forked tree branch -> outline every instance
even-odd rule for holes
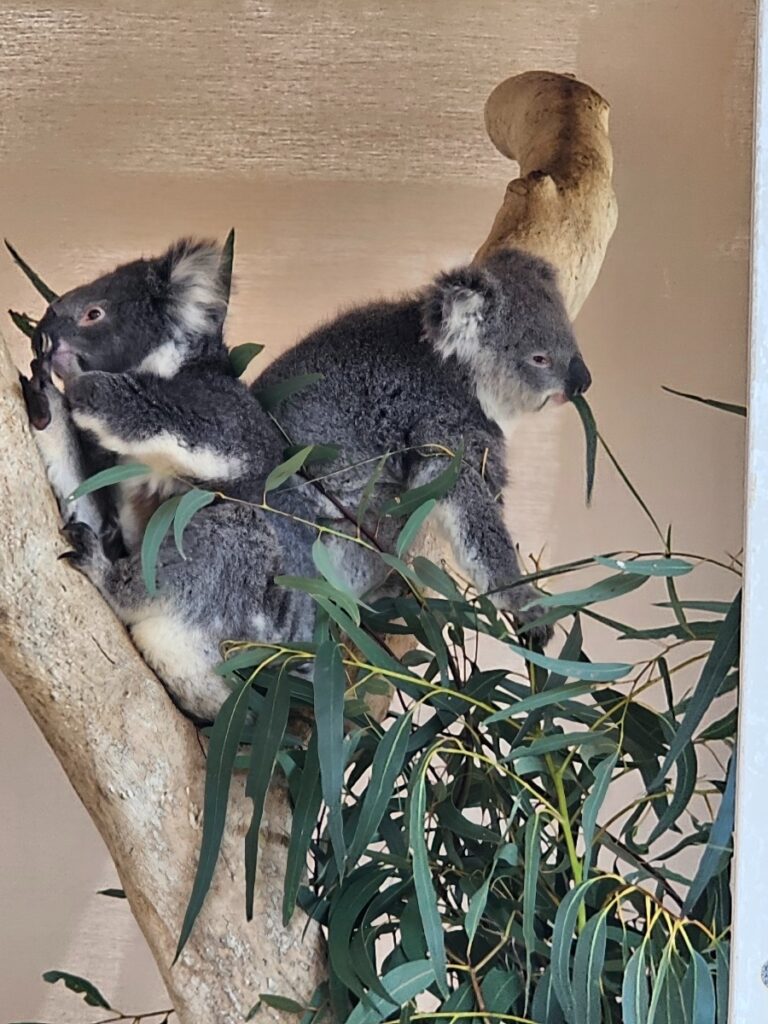
[[[284,788],[274,784],[268,797],[260,854],[254,922],[245,924],[242,841],[251,813],[241,780],[235,779],[219,864],[204,907],[179,963],[171,965],[199,851],[205,760],[195,729],[176,709],[94,587],[56,558],[65,547],[58,534],[58,516],[29,427],[15,368],[0,337],[0,522],[3,538],[0,560],[0,665],[45,736],[108,847],[134,913],[160,969],[181,1024],[240,1024],[260,992],[276,992],[306,1002],[325,973],[325,953],[319,930],[297,913],[289,929],[281,923],[281,902],[290,812]],[[558,269],[570,312],[575,315],[594,282],[615,223],[606,104],[592,89],[564,76],[535,72],[507,80],[493,92],[485,112],[490,135],[502,152],[520,162],[524,177],[512,182],[489,237],[475,257],[480,260],[499,247],[516,245],[549,259]]]
[[[0,559],[0,665],[42,731],[106,843],[135,916],[154,956],[182,1024],[241,1024],[261,992],[289,993],[297,1001],[309,1000],[324,971],[324,951],[319,930],[298,912],[288,930],[281,923],[281,899],[291,813],[283,786],[273,786],[268,797],[260,849],[254,921],[245,923],[243,840],[249,822],[251,802],[245,798],[241,779],[234,778],[227,827],[213,884],[190,939],[177,964],[171,968],[183,915],[191,890],[199,850],[205,759],[196,730],[174,707],[164,689],[134,649],[128,635],[91,583],[56,558],[67,548],[58,533],[58,513],[30,430],[15,367],[0,337],[0,521],[3,537]]]

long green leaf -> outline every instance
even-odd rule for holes
[[[538,597],[530,604],[545,608],[565,607],[579,609],[592,604],[614,599],[637,589],[645,583],[648,577],[644,575],[637,575],[623,572],[602,580],[587,588]]]
[[[699,952],[692,950],[690,962],[683,979],[682,990],[683,1000],[692,1024],[716,1024],[716,1005],[715,990],[711,974],[706,962]]]
[[[464,926],[468,943],[468,951],[472,950],[471,949],[480,920],[485,910],[489,893],[491,878],[487,877],[479,887],[472,895],[465,918]]]
[[[526,660],[533,664],[558,673],[564,677],[599,682],[606,682],[620,679],[631,671],[633,665],[626,663],[608,663],[573,661],[568,661],[549,657],[523,647],[511,641],[507,641],[507,646]]]
[[[400,532],[396,545],[396,553],[398,557],[402,558],[412,544],[430,514],[434,509],[437,503],[436,498],[430,498],[411,513],[407,521]]]
[[[199,859],[192,890],[182,926],[174,961],[175,963],[184,947],[207,894],[217,861],[224,829],[233,766],[247,714],[250,682],[243,682],[228,696],[216,717],[211,733],[206,769],[203,815],[203,831]]]
[[[229,349],[229,359],[230,365],[236,377],[241,377],[253,359],[262,352],[265,346],[255,343],[245,343]]]
[[[353,931],[358,920],[373,899],[382,890],[388,875],[376,866],[367,865],[351,875],[345,882],[341,894],[335,901],[329,918],[328,935],[328,951],[331,968],[342,983],[360,998],[364,996],[365,988],[353,968],[349,953]]]
[[[481,992],[486,1009],[491,1013],[500,1014],[508,1013],[521,993],[522,987],[518,971],[504,970],[498,967],[492,967],[484,977],[481,988]]]
[[[267,993],[260,993],[259,998],[261,1003],[272,1008],[295,1015],[302,1014],[307,1010],[306,1006],[288,997],[280,995]]]
[[[653,785],[660,786],[664,778],[678,758],[683,748],[692,738],[731,669],[738,659],[741,615],[741,594],[739,593],[733,602],[719,630],[718,634],[703,668],[694,693],[689,703],[684,717],[671,743],[667,754]]]
[[[97,988],[87,979],[65,972],[57,970],[49,970],[42,975],[43,980],[51,984],[62,981],[66,988],[82,996],[86,1004],[90,1006],[111,1010],[111,1006]]]
[[[646,968],[646,943],[644,940],[632,954],[625,968],[622,984],[622,1024],[648,1024],[650,1001]]]
[[[394,784],[402,768],[409,740],[412,723],[412,710],[402,715],[388,728],[379,742],[372,762],[370,779],[365,792],[355,834],[349,849],[349,862],[353,867],[376,833],[393,791]]]
[[[519,714],[525,714],[557,705],[563,705],[572,699],[592,692],[594,684],[585,682],[571,684],[550,690],[545,689],[522,699],[488,716],[483,723],[487,726],[497,722],[504,721]]]
[[[248,774],[246,780],[245,793],[253,802],[252,818],[245,839],[246,918],[249,922],[253,916],[254,893],[260,828],[266,796],[272,777],[276,758],[284,736],[290,708],[290,687],[278,676],[278,682],[270,686],[262,703],[253,733]]]
[[[409,840],[412,858],[414,884],[421,918],[435,980],[444,997],[448,995],[444,934],[435,891],[433,885],[425,836],[426,798],[426,774],[431,758],[429,750],[423,757],[412,777],[409,816]]]
[[[689,743],[682,751],[676,763],[677,778],[673,795],[665,810],[659,814],[659,808],[663,804],[657,799],[653,800],[654,809],[658,815],[658,820],[652,831],[646,840],[645,845],[650,846],[658,839],[672,829],[680,816],[686,809],[694,793],[698,779],[698,762],[695,745]],[[649,787],[649,796],[655,792]]]
[[[355,598],[339,590],[325,580],[316,578],[285,576],[276,576],[273,581],[280,586],[301,591],[310,595],[321,603],[321,599],[333,602],[345,611],[354,624],[360,624],[360,609]]]
[[[283,897],[283,923],[287,926],[293,914],[302,877],[306,869],[308,852],[320,810],[322,795],[317,747],[317,730],[315,726],[306,751],[302,773],[292,819],[286,867]]]
[[[620,752],[617,750],[602,760],[594,770],[594,781],[584,801],[582,808],[582,832],[585,851],[582,870],[585,878],[589,877],[589,872],[593,857],[593,843],[597,820],[597,816],[607,794]]]
[[[336,591],[344,597],[343,605],[349,610],[354,609],[353,616],[356,622],[360,621],[357,608],[358,602],[368,609],[369,606],[360,601],[351,590],[344,576],[332,562],[327,548],[319,537],[313,544],[311,551],[314,564],[319,573],[330,585]]]
[[[594,561],[602,566],[620,570],[621,572],[652,577],[661,577],[685,575],[691,572],[694,567],[691,563],[679,558],[637,559],[617,559],[600,556],[595,556]]]
[[[600,980],[605,959],[607,932],[606,911],[602,911],[588,919],[578,938],[574,957],[572,987],[575,1010],[575,1020],[582,1024],[601,1024],[602,1020]]]
[[[266,479],[264,487],[264,493],[266,494],[276,489],[293,475],[300,470],[312,452],[313,446],[309,445],[301,449],[271,471]]]
[[[141,546],[141,557],[142,575],[148,592],[152,595],[157,594],[157,583],[156,579],[158,558],[161,546],[170,528],[181,500],[181,496],[176,496],[164,502],[154,512],[147,524]]]
[[[122,463],[99,472],[93,475],[84,481],[66,499],[71,502],[83,496],[108,486],[130,479],[151,474],[153,470],[148,465],[136,463]]]
[[[235,230],[233,226],[229,232],[222,248],[222,253],[219,270],[226,302],[228,303],[230,298],[234,258],[235,240]]]
[[[443,498],[454,486],[460,474],[464,451],[463,444],[450,460],[448,467],[427,483],[411,489],[387,503],[382,508],[382,515],[396,517],[409,516],[426,502]]]
[[[709,399],[693,394],[680,391],[663,385],[661,389],[669,393],[681,397],[724,411],[745,417],[747,413],[746,407],[740,404],[728,403],[713,399]]]
[[[583,396],[579,395],[572,398],[572,403],[576,409],[581,420],[585,435],[586,455],[586,504],[590,505],[592,497],[594,485],[596,461],[597,441],[598,437],[596,424],[592,410]]]
[[[732,852],[735,811],[735,770],[736,758],[732,755],[729,764],[725,788],[717,814],[711,828],[708,841],[697,870],[686,897],[683,909],[684,913],[690,913],[711,881],[723,868],[728,861]]]
[[[35,289],[45,300],[49,304],[58,299],[58,294],[45,283],[31,268],[24,260],[10,242],[6,238],[5,245],[14,261],[19,267]]]
[[[381,980],[386,990],[390,995],[390,999],[386,1000],[375,994],[370,996],[366,1002],[360,1002],[348,1017],[345,1024],[377,1024],[390,1014],[393,1005],[401,1006],[427,989],[435,980],[434,965],[428,960],[420,960],[399,965],[384,975]]]
[[[575,1005],[571,977],[571,952],[574,933],[580,909],[583,904],[589,889],[600,879],[587,880],[576,886],[567,893],[560,904],[554,921],[551,959],[552,979],[558,1001],[569,1021],[574,1021]]]
[[[564,1016],[557,996],[552,978],[551,965],[546,967],[537,983],[532,1002],[530,1014],[535,1021],[550,1024],[563,1024]]]
[[[180,554],[185,557],[182,544],[184,531],[196,513],[214,501],[217,496],[212,492],[200,489],[194,488],[182,496],[178,504],[173,521],[174,531],[174,541]]]
[[[33,337],[35,326],[35,322],[26,314],[9,309],[8,312],[10,318],[19,331],[29,338]]]
[[[528,819],[525,830],[525,869],[523,883],[523,911],[522,930],[525,949],[526,1004],[527,1006],[533,973],[532,968],[532,958],[536,948],[537,936],[536,932],[538,883],[541,858],[541,816],[534,812]]]
[[[728,942],[717,941],[715,945],[715,981],[717,1001],[717,1014],[716,1018],[717,1024],[728,1024],[728,1006],[730,982],[730,946]]]
[[[269,387],[255,389],[253,393],[264,409],[268,412],[273,412],[277,410],[284,400],[324,378],[321,373],[310,373],[291,378],[277,383]]]
[[[346,856],[343,828],[342,805],[342,793],[345,761],[343,748],[344,742],[344,701],[346,678],[339,645],[331,638],[321,641],[316,655],[313,678],[315,719],[318,738],[318,751],[323,798],[328,809],[329,819],[328,827],[339,872],[343,873]]]

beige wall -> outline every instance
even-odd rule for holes
[[[317,320],[351,300],[419,285],[435,269],[467,257],[484,236],[511,170],[483,136],[481,106],[492,85],[513,72],[539,67],[576,72],[610,99],[621,221],[602,276],[577,325],[596,382],[590,397],[602,429],[663,521],[674,520],[678,546],[715,554],[738,550],[741,536],[742,424],[662,394],[663,383],[739,402],[744,392],[753,26],[752,0],[457,0],[321,3],[156,1],[117,6],[97,0],[39,5],[10,1],[0,11],[0,79],[2,92],[0,226],[56,287],[66,288],[123,257],[156,250],[181,232],[223,234],[232,223],[238,227],[238,280],[229,339],[266,341],[271,357]],[[124,905],[93,894],[116,880],[95,832],[11,690],[3,687],[0,697],[0,1020],[37,1019],[64,1023],[90,1019],[75,997],[44,990],[38,974],[55,966],[96,979],[121,1008],[148,1010],[164,1003],[154,972]],[[653,546],[653,535],[606,465],[601,465],[594,507],[583,508],[581,438],[571,409],[532,423],[515,445],[512,520],[526,552],[548,541],[548,561],[629,545]],[[0,258],[1,305],[38,309],[29,286]]]

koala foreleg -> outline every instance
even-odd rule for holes
[[[68,383],[66,392],[77,426],[92,433],[103,448],[122,456],[147,464],[157,473],[203,481],[224,481],[239,476],[243,468],[242,457],[227,447],[227,439],[200,418],[188,397],[184,404],[174,401],[172,381],[156,382],[154,378],[132,374],[94,371],[81,374]]]
[[[77,429],[73,421],[64,395],[57,389],[49,375],[37,359],[33,364],[32,380],[21,377],[22,388],[29,413],[32,432],[43,460],[47,475],[58,504],[62,520],[66,522],[77,520],[87,524],[93,531],[100,533],[104,524],[104,512],[94,495],[87,495],[70,502],[70,496],[89,474]]]
[[[531,584],[517,582],[521,576],[515,545],[504,523],[501,502],[495,498],[479,471],[470,466],[464,466],[456,483],[450,492],[437,503],[434,514],[438,524],[446,533],[459,568],[480,592],[490,592],[491,601],[501,610],[510,611],[519,627],[528,626],[544,613],[538,605],[524,608],[541,595]],[[411,487],[427,483],[448,466],[448,459],[433,457],[421,460],[410,481]],[[552,630],[548,625],[525,629],[525,635],[541,646],[551,638]]]

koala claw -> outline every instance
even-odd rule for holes
[[[68,561],[76,568],[82,568],[93,561],[99,550],[99,543],[97,535],[87,524],[71,520],[60,531],[61,535],[71,546],[73,550],[62,553],[58,558]]]
[[[49,401],[47,396],[36,378],[33,365],[33,375],[31,380],[19,373],[20,383],[30,422],[36,430],[41,431],[47,428],[51,421],[52,415]]]
[[[514,618],[515,627],[521,635],[521,639],[527,640],[535,647],[544,647],[553,636],[553,627],[549,624],[537,624],[537,620],[545,614],[545,610],[537,604],[533,603],[540,594],[535,588],[529,585],[521,585],[500,593],[495,596],[494,602],[500,610],[510,612]]]
[[[522,639],[528,640],[534,648],[544,648],[553,637],[554,631],[551,624],[537,624],[537,620],[545,614],[545,610],[536,604],[523,611],[517,611],[513,613],[514,621]]]

